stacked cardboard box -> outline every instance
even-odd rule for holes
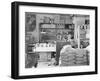
[[[89,58],[87,53],[86,50],[80,49],[75,49],[77,50],[66,51],[65,53],[61,54],[61,62],[60,66],[70,66],[83,65],[88,65],[89,63],[87,62],[89,62],[88,58]]]

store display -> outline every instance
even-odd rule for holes
[[[33,46],[36,48],[33,48],[33,51],[36,52],[56,52],[56,42],[55,44],[53,43],[37,43]]]

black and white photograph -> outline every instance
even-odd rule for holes
[[[12,70],[11,75],[12,73],[12,78],[16,79],[33,78],[49,77],[62,76],[82,75],[89,74],[97,74],[97,8],[96,6],[66,5],[57,4],[41,3],[21,2],[13,2],[12,5],[12,58]]]
[[[38,68],[57,67],[61,67],[66,66],[64,67],[73,66],[80,66],[89,65],[90,59],[89,61],[90,49],[89,51],[90,43],[90,17],[89,15],[71,14],[61,14],[55,13],[57,14],[47,13],[39,13],[29,12],[25,12],[25,68]]]

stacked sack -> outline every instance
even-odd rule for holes
[[[89,56],[87,50],[82,49],[78,49],[77,48],[75,57],[76,63],[76,65],[89,65]]]
[[[60,55],[61,53],[60,58],[60,66],[70,66],[83,65],[88,65],[89,63],[88,58],[87,51],[82,49],[75,49],[69,46],[67,46],[62,49]]]
[[[75,49],[73,49],[70,45],[66,45],[68,46],[64,46],[61,50],[60,55],[60,63],[61,61],[60,66],[70,66],[75,65],[75,57],[76,53],[75,55]]]

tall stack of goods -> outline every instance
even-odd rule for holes
[[[61,52],[60,59],[60,63],[61,61],[60,66],[71,66],[84,65],[89,65],[89,57],[87,51],[83,49],[76,49],[70,48],[66,48],[65,51]],[[63,48],[63,50],[64,50],[64,49]]]
[[[61,55],[61,65],[59,66],[70,66],[75,65],[75,54],[73,53],[68,53],[70,54],[64,53],[66,54]]]
[[[60,66],[70,66],[75,65],[75,57],[76,53],[75,55],[75,49],[71,48],[71,46],[64,46],[61,51],[60,54],[60,62],[61,62]]]
[[[77,49],[75,57],[76,59],[75,58],[76,62],[76,65],[89,65],[89,55],[87,51],[88,50],[81,49]]]

